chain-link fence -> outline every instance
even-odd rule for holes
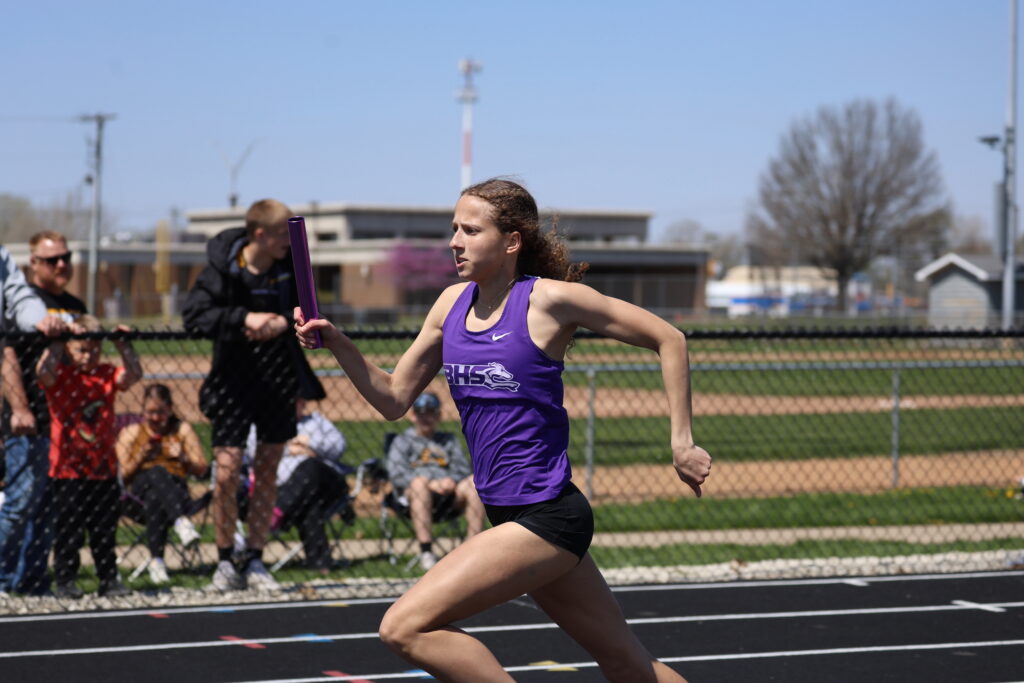
[[[593,336],[581,336],[567,358],[564,376],[574,480],[594,506],[596,533],[591,553],[613,583],[1004,568],[1024,556],[1024,392],[1024,334],[846,331],[689,332],[696,438],[714,457],[713,471],[699,500],[677,479],[671,466],[667,406],[655,354]],[[211,497],[217,474],[208,474],[215,428],[200,407],[200,389],[211,368],[212,343],[178,331],[128,334],[145,376],[126,388],[123,373],[81,366],[74,372],[50,372],[51,385],[27,393],[48,396],[54,424],[44,435],[27,433],[23,417],[5,419],[5,500],[0,510],[1,612],[273,599],[326,598],[398,594],[423,571],[407,512],[394,503],[385,443],[411,426],[408,419],[386,422],[361,398],[327,351],[306,353],[327,398],[299,406],[299,436],[287,445],[283,467],[260,474],[258,465],[232,472],[232,496]],[[219,546],[230,545],[237,561],[254,532],[267,538],[262,558],[280,588],[223,592],[213,587]],[[256,414],[271,435],[284,409],[266,386],[243,396],[215,396],[202,406],[220,420],[241,410],[243,423]],[[351,330],[363,353],[381,367],[391,368],[415,336],[410,330]],[[429,388],[441,398],[439,432],[449,432],[466,449],[445,380],[439,376]],[[465,535],[465,516],[453,515],[434,526],[434,551],[441,555]],[[122,365],[112,335],[102,336],[102,364]],[[276,480],[277,499],[261,500],[254,492],[260,475]],[[218,504],[238,512],[239,521],[226,526],[223,514]],[[70,582],[81,594],[45,595]],[[251,444],[238,450],[241,463],[250,463]],[[327,436],[302,431],[314,421]]]

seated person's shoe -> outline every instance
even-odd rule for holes
[[[280,590],[281,586],[273,577],[260,559],[252,559],[249,564],[244,573],[245,578],[249,587],[257,590],[268,591],[273,591]]]
[[[429,551],[424,551],[419,558],[419,565],[424,571],[428,571],[437,564],[438,560],[434,553]]]
[[[59,599],[65,599],[76,600],[81,599],[84,595],[84,591],[72,582],[67,583],[57,583],[57,584],[53,592],[54,596]]]
[[[121,583],[119,579],[114,579],[108,582],[101,582],[98,592],[98,596],[112,598],[129,596],[133,592]]]
[[[165,562],[162,558],[152,558],[147,568],[149,577],[152,583],[159,585],[167,584],[170,581]]]
[[[246,586],[245,577],[239,574],[232,563],[228,561],[219,561],[212,579],[212,587],[223,592],[234,590],[244,590]]]
[[[200,540],[200,536],[191,520],[187,516],[177,517],[174,523],[174,529],[184,547],[191,548],[197,545]]]

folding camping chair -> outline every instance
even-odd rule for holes
[[[383,442],[383,457],[379,460],[369,460],[364,463],[365,476],[379,485],[387,484],[381,498],[379,523],[382,535],[382,550],[392,565],[397,565],[398,557],[412,552],[412,558],[405,566],[406,571],[411,570],[419,561],[420,556],[415,547],[416,540],[407,498],[402,491],[397,490],[390,481],[386,468],[387,454],[397,433],[386,433]],[[440,527],[434,535],[436,541],[446,538],[450,540],[450,547],[444,554],[466,539],[463,521],[463,512],[453,504],[454,495],[436,499],[432,517],[434,524]],[[398,529],[404,530],[409,535],[398,538]]]
[[[361,490],[362,485],[361,472],[362,464],[358,470],[342,463],[335,462],[330,465],[346,476],[357,473],[355,489],[350,489],[348,494],[337,499],[325,515],[325,525],[332,556],[335,548],[341,548],[341,531],[329,522],[336,517],[340,518],[344,526],[352,526],[355,517],[354,506],[355,498]],[[270,571],[276,572],[294,559],[303,549],[303,543],[299,541],[294,541],[285,554],[271,566]],[[287,528],[277,528],[272,530],[272,535],[280,541],[280,534]]]
[[[122,565],[137,551],[142,552],[146,545],[146,533],[143,501],[130,491],[118,470],[118,481],[121,493],[119,502],[120,508],[120,516],[119,527],[129,533],[129,541],[123,548],[119,548],[117,564]],[[178,565],[185,570],[194,569],[202,565],[202,554],[199,542],[185,544],[174,534],[169,534],[168,545],[178,559]],[[193,499],[186,516],[191,518],[202,512],[202,516],[198,526],[201,530],[209,522],[209,512],[212,490],[207,490],[198,499]],[[126,426],[142,421],[142,415],[135,413],[123,413],[116,416],[115,426],[118,431]],[[128,581],[135,581],[149,566],[153,558],[145,550],[145,560],[138,563],[128,577]]]

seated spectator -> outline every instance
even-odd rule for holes
[[[190,424],[175,416],[171,391],[164,384],[152,384],[146,388],[143,398],[143,421],[123,427],[118,437],[116,451],[124,485],[142,504],[148,549],[151,557],[148,567],[149,578],[157,585],[169,582],[164,556],[164,551],[172,524],[183,545],[187,546],[199,542],[199,536],[188,516],[196,511],[189,492],[187,476],[206,477],[209,467],[196,433]]]
[[[59,598],[78,599],[85,593],[75,583],[80,565],[80,549],[88,532],[90,548],[99,580],[99,595],[112,597],[123,596],[131,592],[118,579],[115,551],[120,492],[117,480],[116,441],[114,403],[116,392],[128,389],[143,376],[140,362],[130,342],[123,339],[113,341],[124,363],[122,368],[101,361],[101,342],[96,339],[73,339],[65,343],[57,341],[50,344],[39,359],[36,369],[37,378],[44,390],[51,418],[51,437],[49,479],[56,515],[54,550],[55,595]],[[88,332],[100,331],[101,327],[97,318],[83,314],[75,323]],[[125,326],[118,326],[118,331],[129,331]]]
[[[467,537],[482,532],[485,512],[474,485],[469,463],[462,450],[459,440],[453,433],[436,431],[440,416],[440,400],[432,392],[425,392],[414,401],[411,414],[412,426],[394,438],[387,453],[387,466],[389,478],[397,494],[406,496],[416,538],[420,546],[419,565],[427,571],[438,561],[432,547],[432,524],[435,510],[443,510],[452,506],[464,513],[467,521]]]
[[[272,530],[296,527],[302,541],[308,567],[326,575],[330,570],[332,565],[325,527],[331,513],[341,504],[341,513],[351,519],[352,509],[347,507],[348,485],[345,478],[346,470],[340,461],[346,447],[345,438],[338,428],[319,412],[306,413],[306,401],[299,396],[296,400],[297,435],[287,442],[277,469],[277,501],[272,518]],[[246,459],[251,461],[256,448],[256,434],[254,426],[250,431],[246,449]]]

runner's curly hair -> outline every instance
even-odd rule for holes
[[[478,183],[464,189],[461,194],[477,197],[492,205],[492,219],[503,233],[519,232],[522,239],[522,246],[517,263],[520,274],[573,282],[580,281],[590,264],[580,262],[574,263],[570,261],[568,248],[564,240],[556,233],[557,219],[553,217],[550,229],[542,229],[536,202],[527,190],[519,184],[506,178],[497,177]]]

